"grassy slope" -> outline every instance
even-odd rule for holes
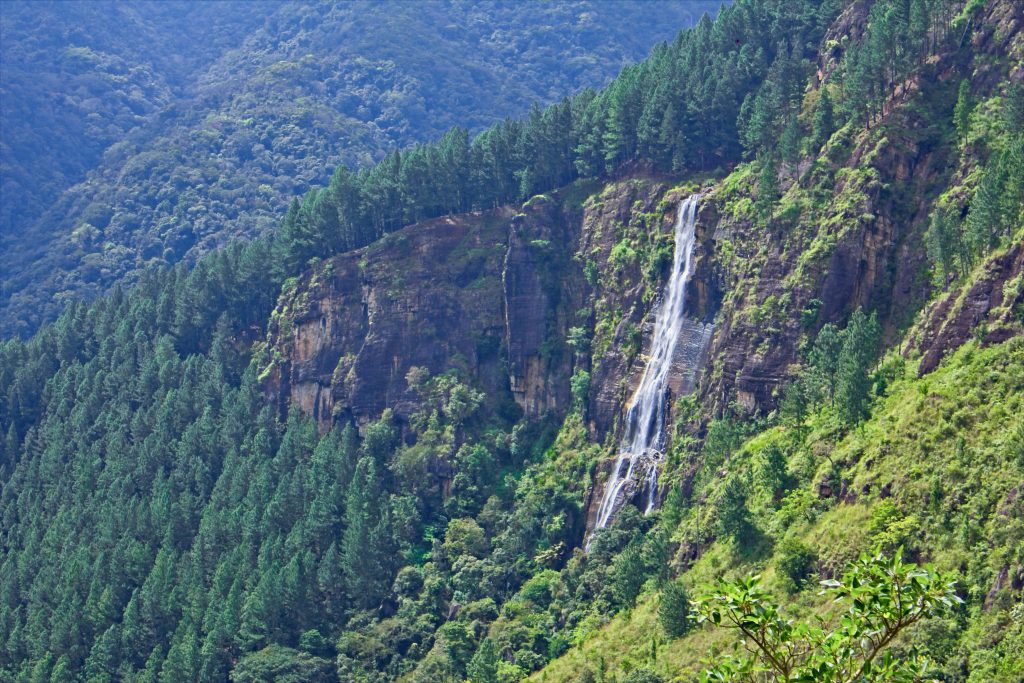
[[[932,373],[918,380],[913,363],[890,362],[897,376],[862,428],[838,437],[829,411],[822,410],[809,419],[810,434],[795,449],[784,427],[774,427],[750,439],[727,466],[733,471],[746,470],[770,441],[790,445],[790,473],[802,481],[777,510],[766,501],[753,500],[751,507],[763,541],[745,549],[717,541],[681,575],[692,591],[716,576],[762,571],[769,586],[784,596],[770,542],[796,536],[818,553],[818,571],[827,574],[872,545],[905,546],[909,555],[961,573],[964,592],[974,598],[962,621],[926,625],[912,636],[944,659],[943,668],[954,670],[969,658],[972,680],[1012,680],[1020,664],[1021,610],[1008,603],[1008,592],[992,591],[1002,570],[1024,563],[1024,525],[1016,492],[1024,476],[1024,340],[1018,338],[985,349],[970,341]],[[692,678],[703,659],[732,641],[729,633],[700,630],[668,643],[656,622],[657,591],[652,587],[636,609],[620,616],[532,678],[539,681],[572,681],[588,665],[597,672],[602,656],[611,673],[645,665],[671,677]],[[784,599],[793,615],[829,612],[812,586]],[[842,500],[819,498],[820,484],[835,470],[844,483]],[[676,534],[683,537],[690,528],[685,518]],[[652,641],[658,642],[656,659],[652,655]],[[713,483],[705,493],[713,498]]]

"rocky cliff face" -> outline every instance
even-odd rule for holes
[[[716,227],[708,239],[715,275],[709,279],[727,292],[711,350],[712,365],[701,394],[715,410],[734,402],[749,411],[767,411],[775,406],[778,388],[791,378],[790,366],[798,361],[801,340],[828,322],[842,322],[856,307],[877,310],[889,335],[911,323],[913,312],[928,298],[928,283],[918,276],[926,265],[922,239],[930,208],[921,200],[924,194],[935,189],[944,160],[926,141],[898,131],[911,131],[919,122],[903,121],[884,137],[869,135],[856,139],[844,139],[842,130],[832,141],[836,156],[844,159],[828,168],[816,168],[803,175],[797,168],[781,170],[785,193],[778,210],[761,220],[735,210],[747,190],[737,193],[727,185],[717,187],[710,197],[704,221]],[[818,194],[830,184],[834,189],[832,201],[822,202]]]
[[[790,379],[802,345],[827,322],[842,323],[858,306],[878,313],[888,343],[902,336],[932,294],[924,238],[936,197],[957,187],[969,198],[970,172],[984,162],[984,150],[965,149],[957,160],[950,114],[960,78],[971,78],[974,92],[992,92],[1003,79],[1024,79],[1019,57],[1024,51],[1020,28],[1024,20],[1024,5],[1000,1],[985,5],[971,34],[976,56],[969,62],[959,52],[930,60],[918,77],[896,87],[881,116],[865,127],[849,124],[834,134],[817,163],[781,164],[778,177],[782,197],[769,216],[758,216],[754,207],[758,197],[753,170],[740,168],[711,191],[700,221],[715,228],[705,236],[709,261],[703,282],[716,284],[725,294],[701,394],[706,407],[714,412],[734,403],[751,412],[766,412],[776,406],[780,387]],[[1000,288],[1017,276],[1013,249],[964,297],[972,303],[956,304],[960,322],[947,325],[945,314],[959,294],[951,294],[929,318],[935,327],[921,331],[922,371],[931,370],[945,351],[959,345],[973,326],[1004,305]],[[829,35],[857,37],[867,16],[865,3],[854,3],[833,26]],[[838,46],[819,58],[819,78],[825,78],[841,57]],[[998,65],[1016,64],[1009,73]],[[843,41],[827,40],[829,46]]]
[[[341,419],[360,423],[377,418],[387,406],[405,418],[417,407],[404,377],[412,367],[423,367],[433,375],[459,367],[493,397],[509,392],[501,358],[506,330],[502,277],[512,213],[498,211],[487,214],[438,219],[391,235],[365,249],[337,256],[317,266],[310,275],[285,292],[273,317],[264,358],[265,387],[278,397],[283,409],[289,402],[315,417],[323,430]]]
[[[585,408],[591,433],[599,442],[616,431],[622,408],[640,376],[651,330],[649,316],[671,261],[673,223],[678,202],[694,188],[673,188],[665,181],[637,177],[603,185],[583,183],[528,201],[519,212],[508,209],[431,220],[395,233],[369,247],[321,262],[305,277],[287,287],[272,318],[267,344],[258,358],[263,384],[284,411],[291,403],[316,418],[322,430],[340,421],[367,422],[391,407],[400,420],[410,416],[418,404],[405,379],[410,368],[423,367],[433,375],[457,368],[484,390],[493,406],[516,406],[527,418],[562,417],[571,405],[570,380],[575,372],[591,373],[590,392]],[[687,307],[697,324],[711,321],[721,298],[709,267],[710,229],[701,223],[698,269],[687,294]],[[674,395],[691,390],[698,380],[692,359],[679,358],[669,386]]]
[[[507,236],[507,248],[501,281],[505,315],[504,345],[507,354],[509,387],[517,403],[529,417],[539,417],[547,413],[563,414],[569,403],[569,384],[573,358],[565,343],[573,313],[581,304],[584,294],[581,268],[572,259],[573,252],[565,247],[577,242],[581,227],[578,217],[567,215],[558,201],[545,196],[538,196],[526,204],[523,212],[511,219]]]
[[[401,421],[417,410],[417,399],[405,380],[410,369],[420,366],[433,375],[456,369],[486,393],[492,406],[511,416],[563,418],[577,399],[591,438],[611,449],[616,442],[624,407],[640,379],[651,334],[651,316],[671,262],[673,221],[680,199],[701,190],[695,271],[687,290],[686,312],[692,327],[714,322],[714,335],[705,358],[676,358],[669,383],[670,400],[696,389],[707,417],[735,405],[749,412],[768,412],[776,406],[781,387],[793,377],[803,346],[828,322],[842,324],[858,306],[877,312],[889,342],[903,336],[932,294],[923,239],[936,197],[963,182],[977,162],[949,143],[951,99],[964,72],[984,87],[995,87],[1005,74],[994,73],[985,59],[970,65],[951,57],[930,61],[920,79],[900,85],[880,116],[865,126],[849,124],[834,133],[816,161],[779,165],[780,198],[761,211],[756,164],[742,165],[725,178],[702,189],[631,170],[638,176],[602,183],[582,181],[514,208],[438,219],[408,227],[367,248],[324,261],[282,295],[259,360],[263,384],[284,409],[292,403],[316,418],[322,430],[349,420],[362,424],[391,407]],[[1019,245],[994,257],[984,275],[933,305],[916,327],[912,350],[923,355],[921,371],[925,373],[983,323],[991,340],[1020,333],[1021,253]],[[991,52],[1022,53],[1018,30],[983,30],[973,34]],[[1022,10],[998,1],[985,10],[996,26],[1020,24]],[[864,6],[858,2],[833,28],[839,36],[863,30]],[[842,55],[822,54],[818,69],[825,75]],[[599,466],[592,497],[598,499],[607,462]],[[585,398],[572,393],[587,384]]]
[[[919,377],[931,372],[948,354],[976,335],[983,344],[998,343],[1024,333],[1024,244],[1016,243],[1003,252],[995,255],[982,265],[980,274],[972,281],[955,288],[929,306],[924,313],[922,324],[915,329],[904,355],[920,352]]]

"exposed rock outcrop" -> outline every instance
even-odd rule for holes
[[[905,353],[920,352],[922,357],[918,369],[919,376],[929,373],[939,364],[944,356],[976,335],[982,343],[999,343],[1024,332],[1024,245],[1019,242],[989,259],[982,267],[982,273],[971,282],[953,290],[938,300],[925,311],[923,323],[911,338]]]
[[[416,407],[415,397],[407,390],[406,373],[416,365],[435,375],[457,367],[464,371],[493,398],[509,393],[501,356],[506,330],[501,280],[512,212],[501,210],[489,213],[436,219],[392,234],[365,249],[337,256],[323,263],[283,295],[270,325],[264,372],[266,389],[277,396],[283,410],[290,402],[314,417],[323,430],[339,419],[354,419],[358,424],[378,417],[385,408],[392,408],[399,418],[407,418]]]
[[[570,315],[583,303],[582,274],[579,264],[572,260],[573,250],[565,248],[576,243],[581,225],[563,214],[561,205],[550,197],[538,196],[524,206],[524,211],[511,220],[502,280],[506,315],[505,339],[507,348],[509,381],[512,394],[527,416],[538,417],[548,412],[560,412],[569,404],[569,381],[572,371],[572,356],[564,342],[571,322]]]

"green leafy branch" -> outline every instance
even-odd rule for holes
[[[819,617],[814,624],[797,623],[781,614],[779,607],[761,587],[759,574],[733,581],[720,580],[714,590],[696,601],[696,621],[739,630],[745,655],[725,657],[701,676],[705,683],[732,681],[795,683],[913,682],[925,680],[927,664],[913,649],[902,659],[888,650],[898,636],[919,621],[944,614],[963,601],[955,593],[955,579],[932,569],[902,562],[902,548],[890,559],[879,553],[864,555],[850,565],[842,579],[822,580],[823,594],[833,594],[836,601],[850,603],[837,625],[830,628]]]

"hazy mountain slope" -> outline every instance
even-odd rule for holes
[[[59,311],[69,297],[92,296],[122,279],[132,282],[143,269],[196,257],[234,237],[250,237],[271,228],[293,196],[325,182],[336,165],[364,166],[394,147],[436,137],[454,124],[474,129],[523,112],[535,101],[546,103],[587,86],[596,86],[719,3],[699,2],[448,3],[369,3],[258,5],[228,4],[226,23],[237,12],[247,20],[232,24],[224,39],[212,5],[127,5],[106,13],[104,5],[73,6],[82,16],[76,31],[63,30],[77,18],[37,9],[34,3],[12,5],[6,42],[19,60],[12,78],[7,130],[20,147],[12,151],[4,202],[7,213],[0,256],[0,331],[24,334]],[[39,126],[33,101],[107,77],[102,98],[83,95],[67,117],[59,107]],[[70,48],[124,50],[115,67]],[[40,79],[33,79],[37,52],[51,61]],[[125,112],[91,112],[91,108],[113,106],[126,98]],[[122,29],[133,36],[123,46],[115,38]],[[52,181],[44,181],[48,168],[64,169]],[[119,21],[113,32],[105,30],[104,20]],[[40,137],[50,140],[36,156]],[[183,63],[170,57],[176,54],[190,55]],[[43,135],[50,127],[67,135]]]
[[[237,2],[218,0],[200,3],[176,2],[133,3],[97,2],[28,2],[13,0],[0,7],[0,146],[0,184],[3,200],[0,210],[0,243],[5,251],[18,248],[18,237],[67,188],[85,178],[86,173],[100,162],[107,148],[175,102],[190,95],[198,75],[227,50],[240,44],[280,2]]]

